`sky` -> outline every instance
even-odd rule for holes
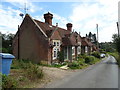
[[[33,18],[41,21],[44,22],[43,14],[49,12],[53,14],[53,25],[57,25],[55,24],[58,23],[58,26],[63,28],[66,29],[66,24],[68,23],[72,23],[73,25],[72,29],[77,32],[81,34],[82,38],[84,36],[90,32],[97,34],[96,24],[98,24],[99,36],[99,42],[107,42],[112,41],[112,35],[116,33],[117,33],[117,27],[116,23],[118,20],[118,4],[119,0],[77,0],[0,0],[0,32],[8,34],[9,33],[13,33],[14,35],[17,31],[18,25],[20,25],[23,19],[19,14],[21,13],[25,14],[25,9],[24,11],[25,6],[25,2],[28,10],[26,12]]]

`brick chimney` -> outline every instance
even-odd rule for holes
[[[71,32],[72,32],[72,25],[73,24],[69,23],[67,25],[66,23],[67,29],[68,30]]]
[[[48,12],[49,13],[44,14],[45,23],[50,24],[48,25],[52,25],[52,22],[53,14],[52,14]]]

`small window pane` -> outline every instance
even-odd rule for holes
[[[56,57],[56,51],[54,51],[54,57]]]
[[[57,42],[57,46],[59,46],[59,42]]]
[[[54,46],[56,46],[56,42],[54,42]]]

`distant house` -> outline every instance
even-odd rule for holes
[[[92,45],[93,45],[90,40],[89,38],[83,37],[82,38],[82,54],[90,54],[92,51]]]
[[[92,34],[90,31],[88,35],[86,33],[86,37],[90,39],[90,40],[93,44],[97,45],[97,43],[96,34]]]
[[[66,25],[67,29],[59,28],[57,23],[56,26],[52,25],[53,14],[49,13],[44,14],[45,23],[38,20],[34,19],[28,14],[27,13],[15,36],[13,42],[13,54],[14,54],[16,58],[30,60],[36,61],[34,62],[39,63],[43,63],[50,64],[59,60],[57,60],[58,53],[59,51],[63,51],[64,53],[64,60],[72,61],[72,60],[76,59],[79,54],[83,53],[87,53],[91,52],[92,43],[86,38],[82,38],[77,32],[72,32],[72,25],[71,23],[67,23]]]

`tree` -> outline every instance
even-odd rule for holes
[[[2,46],[2,47],[0,47],[1,48],[2,48],[2,52],[7,53],[12,53],[12,43],[14,36],[15,35],[11,33],[7,34],[2,34],[0,31],[0,37],[2,40],[2,44],[0,43]]]
[[[113,38],[112,36],[113,40],[113,41],[116,47],[116,49],[120,55],[120,36],[119,38],[117,34],[113,34]]]

